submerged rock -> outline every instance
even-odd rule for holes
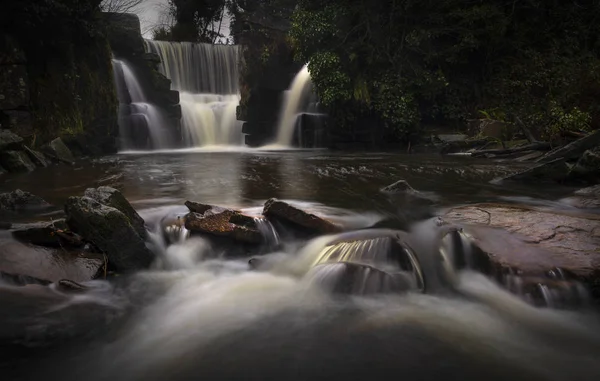
[[[6,151],[0,152],[0,163],[7,171],[12,172],[28,172],[33,171],[36,167],[34,163],[30,159],[28,155],[23,151],[8,150]]]
[[[444,216],[444,220],[468,224],[465,228],[474,238],[477,245],[481,250],[478,260],[482,263],[487,261],[489,274],[499,276],[515,272],[523,274],[542,275],[557,268],[563,269],[590,287],[596,296],[600,296],[600,220],[599,216],[572,216],[512,205],[490,204],[480,204],[454,208]]]
[[[106,254],[110,263],[114,264],[117,270],[124,272],[147,268],[153,262],[154,254],[146,247],[144,239],[139,235],[127,216],[116,208],[104,205],[89,197],[83,197],[70,197],[65,206],[65,212],[67,216],[67,224],[73,231],[79,234],[86,240],[93,243],[96,247]]]
[[[333,233],[341,231],[341,227],[325,219],[302,210],[285,202],[272,198],[267,201],[264,206],[263,213],[268,219],[281,219],[287,222],[312,232],[323,234]]]
[[[105,262],[104,257],[100,254],[91,253],[80,250],[70,250],[49,248],[29,245],[10,239],[0,239],[0,272],[11,275],[11,283],[20,285],[34,283],[43,284],[51,282],[57,282],[62,279],[68,279],[78,282],[88,281],[95,278],[103,267]]]
[[[41,198],[30,193],[18,189],[12,192],[0,194],[0,210],[11,210],[15,211],[26,210],[33,210],[45,208],[51,205]]]
[[[70,164],[74,162],[74,157],[72,153],[68,147],[64,143],[61,138],[56,138],[49,143],[43,148],[43,152],[54,160],[60,162],[68,163]]]
[[[263,240],[261,233],[255,228],[251,228],[233,223],[229,220],[238,214],[234,211],[226,209],[220,210],[209,209],[203,214],[190,212],[185,219],[185,228],[193,232],[228,237],[236,241],[253,244],[260,244]]]
[[[146,237],[147,233],[144,220],[131,205],[121,192],[116,189],[105,186],[95,188],[90,188],[85,191],[84,196],[88,197],[97,201],[102,204],[116,209],[123,213],[129,220],[131,224],[139,235],[144,238]]]

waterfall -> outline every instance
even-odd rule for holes
[[[134,149],[138,148],[143,149],[150,147],[154,149],[166,148],[170,146],[170,140],[168,132],[165,128],[167,124],[164,117],[158,108],[149,102],[140,83],[132,69],[127,62],[120,60],[112,59],[114,78],[117,89],[117,93],[119,101],[119,121],[121,142],[120,149]]]
[[[236,120],[236,108],[239,103],[238,65],[239,53],[239,47],[228,45],[216,45],[199,43],[154,41],[146,39],[146,47],[149,52],[156,53],[161,59],[160,71],[172,81],[172,88],[180,92],[180,103],[182,110],[182,135],[184,143],[187,147],[218,145],[243,145],[243,139],[241,131],[241,123]]]
[[[310,75],[306,64],[299,72],[294,79],[289,90],[285,91],[283,105],[280,113],[275,144],[279,146],[291,146],[298,116],[305,107],[311,93],[311,86]]]

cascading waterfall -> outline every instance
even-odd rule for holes
[[[236,108],[239,103],[238,66],[239,49],[237,46],[170,42],[146,40],[146,47],[149,52],[158,54],[161,60],[160,71],[172,81],[172,88],[180,92],[180,103],[182,110],[182,137],[185,145],[191,147],[217,145],[243,145],[243,136],[241,132],[241,123],[236,120]]]
[[[165,128],[166,124],[165,119],[158,108],[149,102],[140,83],[131,67],[125,61],[114,59],[112,61],[114,77],[117,89],[120,111],[120,124],[121,149],[147,148],[149,146],[155,149],[166,148],[170,146],[170,138]]]
[[[311,92],[311,88],[310,73],[306,64],[299,72],[294,79],[289,90],[285,91],[283,105],[280,113],[275,144],[281,146],[291,146],[298,116],[305,106]]]

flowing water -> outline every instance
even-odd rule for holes
[[[296,126],[298,115],[305,107],[312,89],[309,70],[307,64],[298,72],[289,88],[284,94],[284,98],[279,117],[276,140],[274,144],[280,146],[287,147],[291,147]]]
[[[92,186],[108,185],[120,188],[146,220],[157,259],[151,270],[106,281],[85,282],[91,290],[83,294],[69,294],[52,287],[31,285],[26,287],[0,286],[0,350],[7,354],[0,359],[0,368],[7,379],[26,380],[52,376],[64,380],[276,380],[387,379],[391,376],[417,380],[596,380],[600,375],[600,326],[595,311],[536,308],[467,267],[439,266],[438,245],[447,256],[456,255],[449,244],[436,235],[432,216],[441,209],[463,203],[519,199],[550,208],[570,208],[558,201],[573,189],[500,186],[489,181],[520,168],[492,161],[414,155],[337,153],[322,151],[292,151],[276,152],[248,150],[241,152],[180,152],[126,155],[50,168],[34,175],[10,175],[0,186],[0,190],[22,189],[34,192],[56,205]],[[247,258],[232,258],[206,240],[191,236],[176,223],[162,238],[159,228],[162,220],[183,215],[185,199],[244,209],[250,215],[259,215],[263,202],[274,196],[324,215],[352,230],[372,226],[390,213],[403,218],[415,251],[398,249],[399,262],[383,254],[391,252],[386,230],[370,230],[318,237],[308,241],[293,238],[264,220],[257,221],[268,245],[265,255],[249,263]],[[380,188],[402,178],[423,193],[420,201],[381,193]],[[60,214],[60,207],[22,219],[47,218]],[[469,251],[462,250],[467,264]]]
[[[126,150],[135,148],[135,140],[141,136],[145,136],[145,131],[148,131],[148,141],[140,142],[145,146],[149,146],[155,149],[161,149],[170,147],[170,140],[168,132],[166,129],[167,124],[165,118],[157,107],[149,102],[140,83],[130,65],[125,61],[113,59],[113,68],[119,101],[120,114],[126,114],[120,121],[120,131],[121,149]]]
[[[196,147],[216,145],[230,145],[239,146],[243,144],[243,136],[241,132],[241,123],[236,120],[236,108],[239,103],[238,62],[239,58],[239,46],[171,42],[146,40],[146,47],[149,52],[158,54],[161,60],[160,71],[172,81],[172,89],[180,92],[180,103],[182,110],[182,128],[183,140],[186,147]]]

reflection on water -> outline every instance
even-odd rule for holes
[[[493,185],[488,181],[522,168],[524,164],[509,165],[488,160],[479,161],[460,157],[449,158],[431,155],[355,154],[332,154],[325,151],[263,151],[249,150],[240,152],[185,152],[149,154],[128,154],[91,161],[83,161],[72,167],[57,166],[22,175],[5,175],[0,190],[7,191],[18,188],[38,194],[56,205],[62,205],[68,196],[80,194],[88,187],[106,185],[117,187],[139,208],[178,204],[187,199],[232,206],[255,206],[272,197],[320,202],[324,204],[356,210],[369,210],[387,208],[386,197],[379,192],[380,188],[403,178],[416,189],[427,193],[441,205],[453,205],[458,203],[497,200],[501,197],[513,197],[514,201],[559,199],[573,189],[522,187],[515,185]]]

